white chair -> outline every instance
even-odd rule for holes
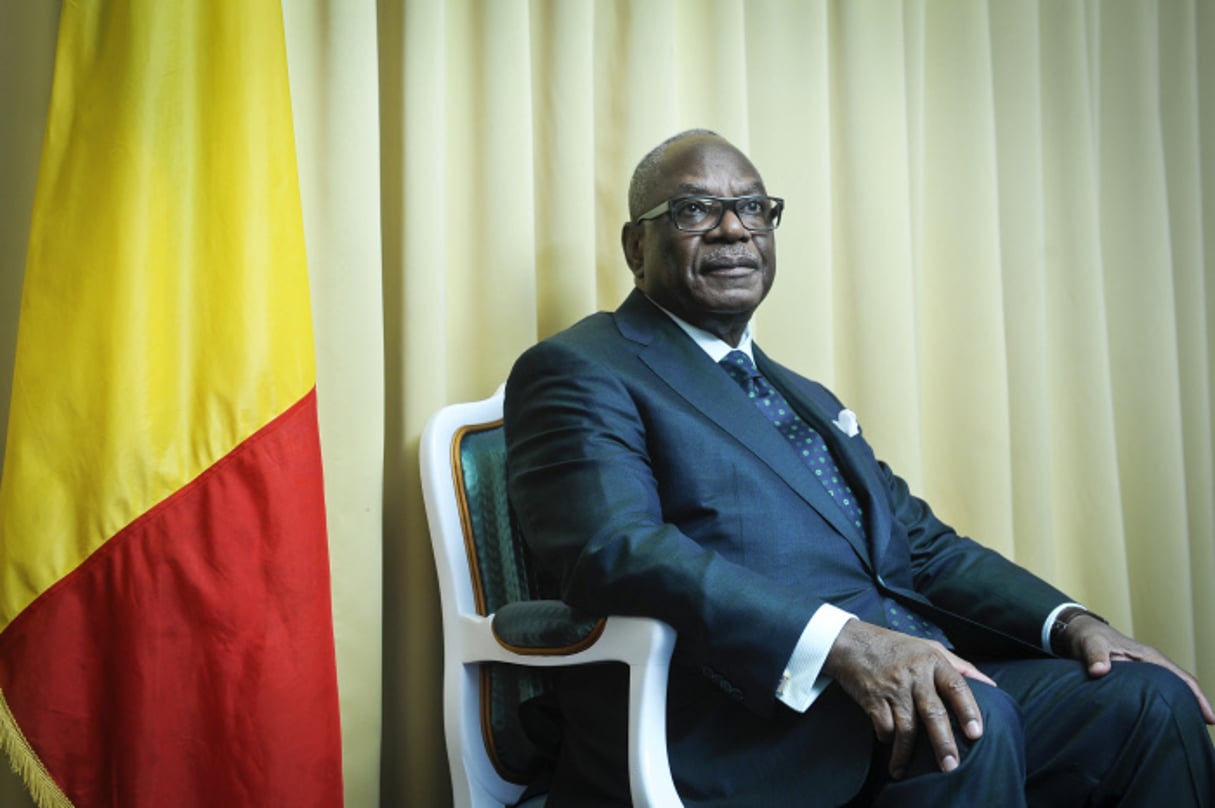
[[[506,491],[505,446],[502,425],[503,388],[490,399],[447,406],[430,418],[422,434],[420,453],[423,492],[440,587],[444,640],[444,708],[446,741],[455,802],[460,808],[511,805],[523,795],[531,751],[517,720],[517,705],[544,688],[544,668],[611,661],[629,665],[628,753],[630,786],[634,806],[681,806],[671,778],[666,746],[665,703],[669,662],[676,632],[664,623],[646,618],[612,617],[598,620],[578,615],[559,601],[541,599],[526,547],[512,524]]]

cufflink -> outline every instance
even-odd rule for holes
[[[792,674],[787,668],[783,673],[777,688],[776,693],[777,697],[783,697],[788,686],[792,679]]]

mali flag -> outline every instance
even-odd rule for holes
[[[42,806],[337,806],[342,800],[339,726],[327,544],[316,411],[313,342],[282,17],[278,0],[75,0],[63,3],[52,97],[32,222],[0,500],[0,745]]]

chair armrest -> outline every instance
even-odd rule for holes
[[[629,770],[633,804],[641,808],[671,808],[682,805],[673,783],[667,751],[666,702],[669,665],[677,634],[672,627],[652,618],[613,616],[598,620],[579,613],[558,601],[534,601],[506,605],[493,617],[461,615],[463,662],[496,662],[539,667],[553,667],[613,661],[629,665]],[[538,643],[540,637],[580,638],[574,642]],[[553,627],[540,626],[537,621],[546,613],[556,619]]]
[[[597,640],[604,629],[606,620],[583,613],[558,600],[537,600],[510,603],[499,609],[491,618],[491,628],[496,639],[503,645],[519,654],[565,655],[586,649]]]

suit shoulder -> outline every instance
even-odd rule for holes
[[[519,422],[530,419],[539,424],[551,416],[553,408],[560,410],[572,401],[594,402],[587,407],[607,406],[608,401],[622,402],[628,400],[629,359],[636,361],[635,350],[614,325],[611,313],[597,313],[529,347],[515,361],[506,382],[504,407],[508,436]]]
[[[614,315],[608,312],[597,312],[586,317],[574,324],[536,343],[525,350],[516,362],[516,366],[550,362],[557,357],[565,356],[571,358],[580,356],[589,359],[606,356],[623,347],[624,340],[614,322]]]
[[[610,334],[619,338],[619,332],[615,325],[615,316],[612,312],[601,311],[589,315],[568,327],[542,340],[538,344],[552,343],[564,345],[578,345],[590,342],[598,342],[606,335]]]

